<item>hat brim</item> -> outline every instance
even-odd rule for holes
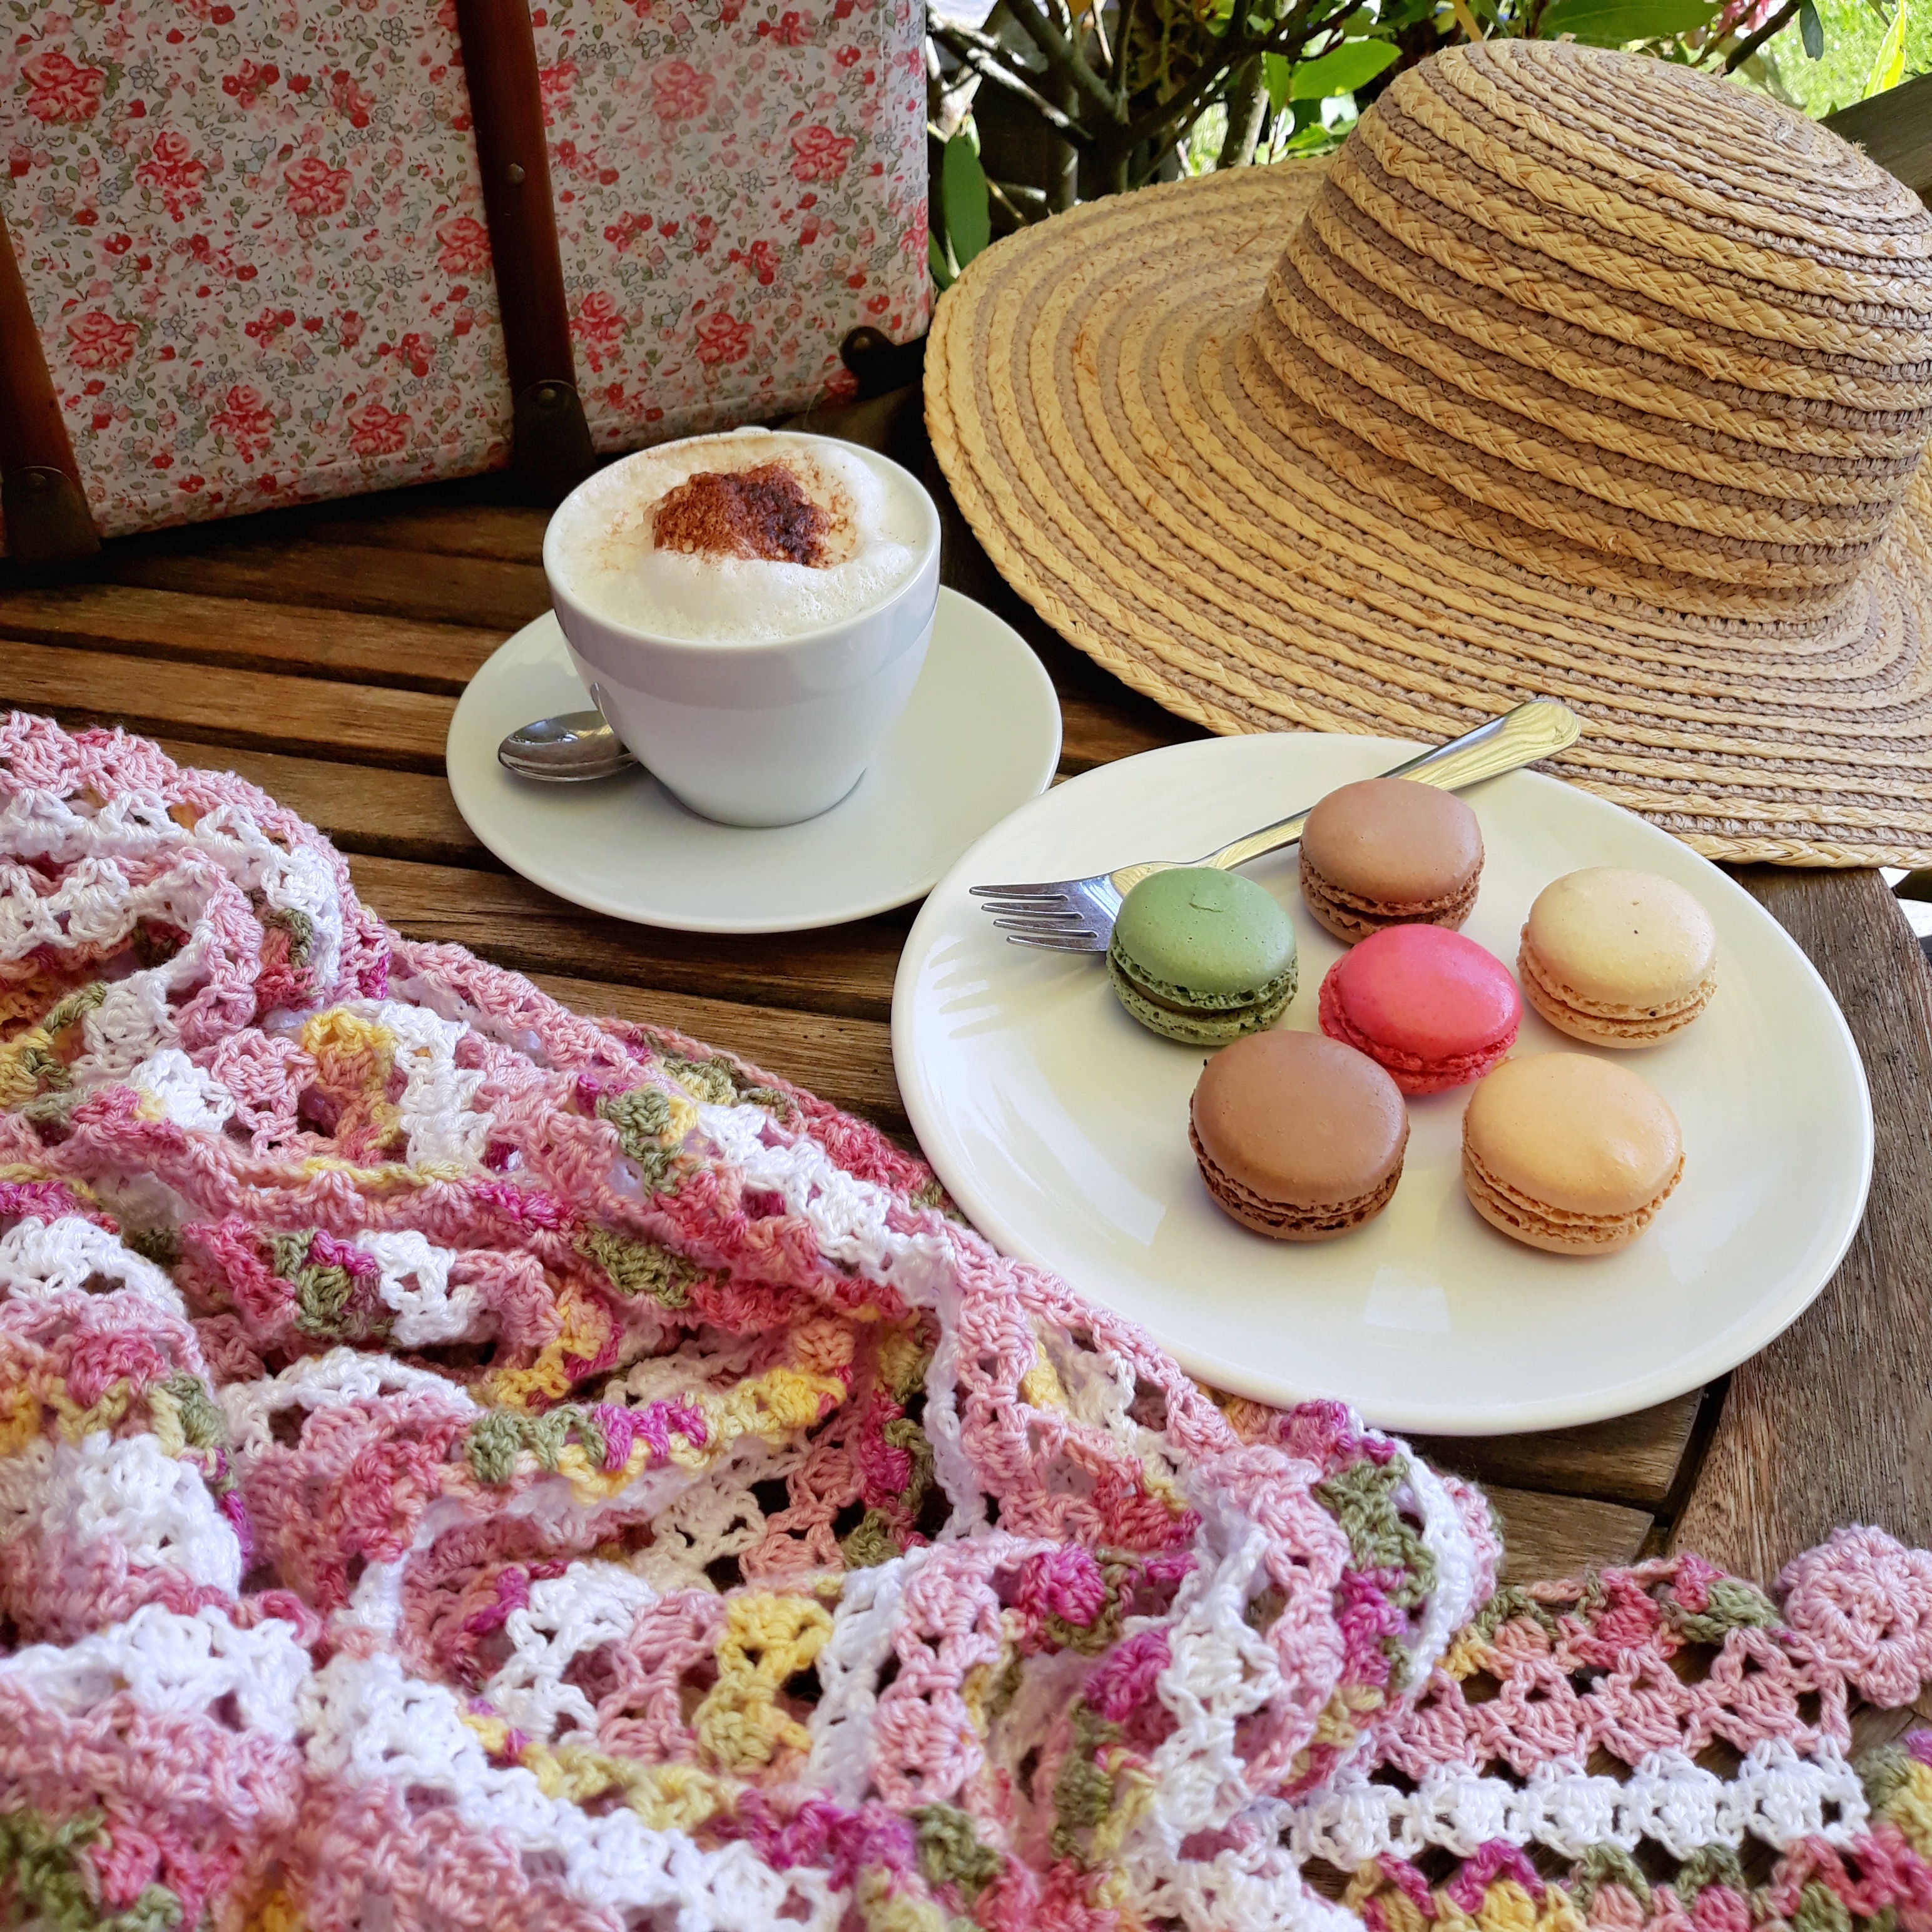
[[[986,250],[938,303],[926,364],[926,406],[934,450],[968,520],[1004,575],[1060,632],[1134,688],[1220,734],[1300,728],[1442,739],[1537,693],[1562,698],[1585,719],[1585,736],[1556,763],[1563,776],[1650,818],[1712,859],[1831,866],[1932,865],[1932,466],[1922,462],[1910,495],[1843,613],[1814,634],[1670,615],[1564,586],[1477,542],[1487,512],[1417,469],[1360,463],[1362,448],[1306,409],[1288,428],[1253,334],[1268,275],[1322,181],[1322,162],[1222,173],[1084,206]]]

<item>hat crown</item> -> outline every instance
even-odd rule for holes
[[[1904,185],[1836,135],[1749,88],[1658,60],[1561,44],[1508,40],[1449,50],[1399,77],[1358,122],[1271,276],[1241,358],[1246,381],[1271,392],[1270,416],[1346,486],[1533,573],[1682,615],[1814,625],[1842,605],[1888,528],[1932,432],[1932,218]]]

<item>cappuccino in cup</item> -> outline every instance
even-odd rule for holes
[[[587,609],[607,621],[695,643],[731,644],[784,638],[848,620],[886,600],[916,572],[926,530],[923,506],[905,472],[855,447],[801,436],[747,431],[691,440],[629,457],[587,481],[556,513],[559,560],[565,581]]]
[[[580,484],[552,518],[543,551],[554,606],[579,674],[615,731],[656,776],[693,809],[728,823],[772,826],[816,815],[849,792],[904,706],[923,664],[937,601],[938,512],[916,478],[878,453],[821,436],[752,430],[689,439],[624,458]]]

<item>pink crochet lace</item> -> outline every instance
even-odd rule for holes
[[[1277,1413],[1198,1388],[1134,1330],[962,1227],[922,1166],[806,1094],[670,1032],[580,1018],[460,950],[407,944],[358,904],[340,859],[316,833],[235,777],[178,770],[150,743],[15,715],[0,733],[0,1918],[68,1928],[832,1928],[878,1932],[1312,1927],[1560,1928],[1932,1928],[1932,1749],[1918,1738],[1850,1765],[1852,1705],[1906,1703],[1932,1670],[1932,1559],[1859,1529],[1792,1566],[1782,1608],[1689,1557],[1525,1591],[1496,1588],[1496,1534],[1481,1496],[1333,1406]]]

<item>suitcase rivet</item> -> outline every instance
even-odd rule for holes
[[[554,405],[557,399],[557,392],[553,385],[545,384],[539,386],[536,393],[537,400],[540,405],[547,407]]]
[[[506,178],[512,185],[520,185],[525,179],[525,171],[521,165],[513,162],[509,164],[506,170]]]

